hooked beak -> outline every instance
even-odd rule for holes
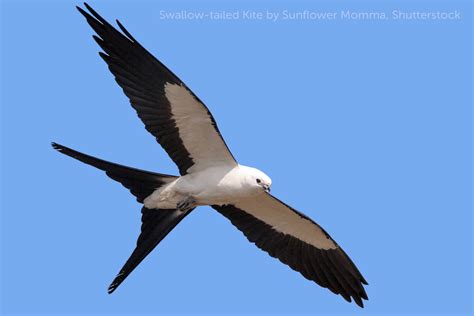
[[[271,190],[269,185],[268,185],[265,184],[261,186],[263,187],[265,191],[269,193]]]

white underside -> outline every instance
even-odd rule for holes
[[[265,189],[263,185],[270,186],[272,181],[260,171],[237,164],[214,126],[210,115],[207,110],[192,94],[185,86],[168,83],[165,86],[165,94],[170,104],[172,117],[178,129],[180,138],[183,144],[193,161],[193,165],[186,171],[186,175],[182,176],[158,189],[144,200],[145,207],[152,209],[176,209],[179,203],[193,201],[193,206],[202,205],[219,205],[232,204],[243,211],[264,222],[280,232],[291,235],[316,247],[326,249],[338,247],[332,240],[327,238],[321,228],[309,220],[304,218],[282,203],[265,193]]]
[[[236,203],[237,201],[263,193],[264,191],[257,187],[250,187],[246,185],[245,179],[246,175],[245,171],[245,167],[238,165],[234,167],[224,165],[218,166],[182,176],[178,178],[174,181],[158,189],[144,200],[144,204],[147,208],[154,209],[175,209],[178,204],[188,197],[194,199],[197,205],[220,205]]]
[[[320,249],[329,249],[338,247],[319,227],[309,220],[302,217],[285,205],[272,197],[261,188],[248,182],[248,173],[250,168],[238,164],[236,167],[220,166],[206,169],[202,171],[183,176],[157,190],[144,200],[144,205],[150,209],[175,209],[179,203],[188,198],[194,199],[197,205],[220,205],[231,204],[245,212],[266,223],[278,231],[295,237]]]
[[[194,163],[187,171],[187,173],[195,173],[219,165],[224,165],[236,167],[237,165],[227,147],[213,125],[210,115],[204,105],[197,100],[185,86],[170,83],[166,83],[164,88],[166,96],[170,104],[172,116],[178,130],[180,138],[184,146],[192,158]]]

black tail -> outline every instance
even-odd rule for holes
[[[151,251],[158,245],[177,224],[193,210],[183,211],[173,209],[161,210],[154,209],[152,210],[142,207],[142,220],[141,233],[137,241],[137,245],[130,257],[112,282],[108,289],[109,294],[113,292]]]
[[[151,172],[128,167],[121,165],[109,162],[87,155],[64,146],[53,142],[52,147],[61,153],[67,155],[87,164],[95,167],[106,172],[106,173],[110,178],[119,182],[125,187],[136,197],[138,202],[143,203],[143,200],[159,187],[176,179],[177,177],[169,175]]]
[[[137,246],[108,289],[108,293],[112,293],[138,265],[167,235],[186,216],[191,213],[192,209],[183,212],[175,209],[149,209],[142,207],[142,220],[141,233],[137,241]],[[173,181],[176,177],[168,175],[150,172],[132,168],[108,162],[79,152],[58,144],[52,143],[53,148],[64,154],[104,171],[111,178],[117,181],[130,190],[140,203],[156,189],[167,183]]]

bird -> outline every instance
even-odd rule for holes
[[[368,299],[364,286],[368,284],[352,260],[329,234],[312,219],[281,201],[270,193],[272,182],[271,178],[258,169],[239,164],[231,153],[220,132],[216,122],[208,108],[178,77],[139,43],[117,19],[116,22],[120,31],[108,22],[85,2],[85,8],[76,7],[96,34],[92,36],[102,50],[99,54],[106,64],[148,132],[156,139],[179,169],[179,176],[164,174],[137,169],[106,161],[53,142],[52,147],[59,152],[105,172],[107,176],[124,185],[142,206],[141,213],[141,230],[134,250],[108,288],[108,293],[112,293],[157,245],[187,216],[198,206],[209,206],[229,220],[251,243],[299,273],[305,278],[341,296],[348,302],[354,301],[359,307],[364,307],[363,301]]]

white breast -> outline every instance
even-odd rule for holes
[[[192,195],[200,205],[228,204],[262,192],[255,190],[255,187],[248,185],[245,170],[240,165],[232,168],[226,167],[222,167],[210,168],[200,172],[183,176],[178,182],[176,189],[182,193]]]
[[[145,200],[145,206],[152,208],[174,208],[179,202],[188,197],[193,197],[196,201],[198,205],[221,205],[234,203],[240,200],[262,193],[263,191],[249,184],[247,175],[246,168],[242,166],[231,167],[225,166],[220,166],[206,169],[202,171],[182,176],[173,182],[157,190]]]

